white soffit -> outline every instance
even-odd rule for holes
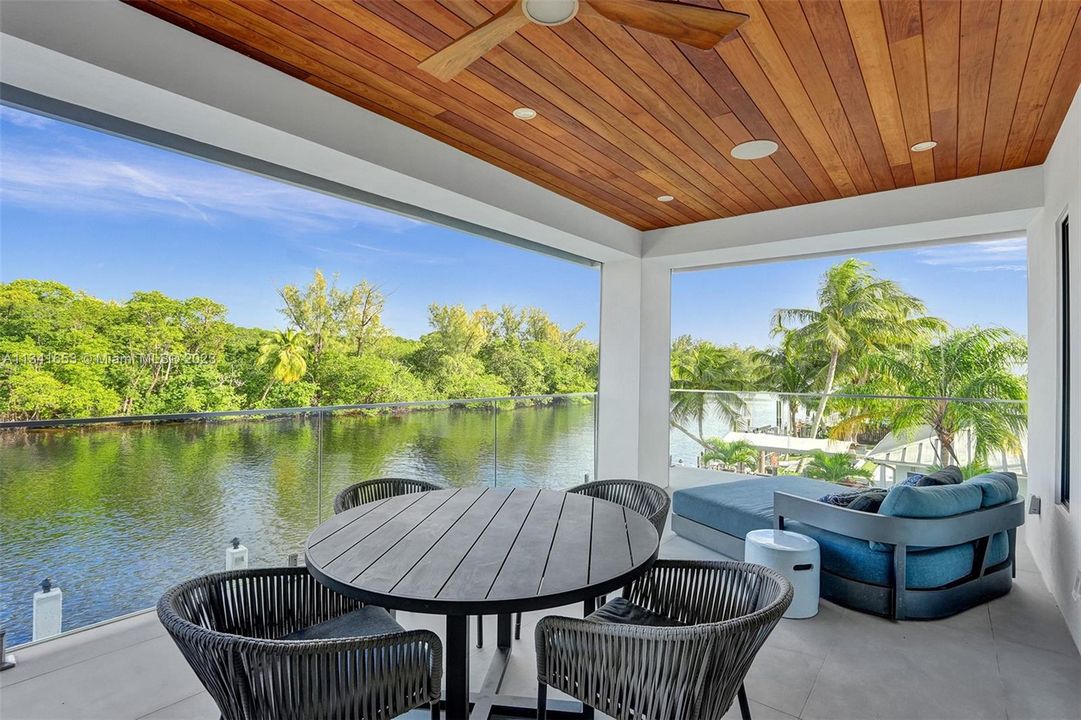
[[[1043,167],[1031,167],[981,176],[893,190],[645,232],[642,256],[674,269],[759,261],[769,259],[928,243],[1006,233],[1023,233],[1029,222],[1043,206]]]

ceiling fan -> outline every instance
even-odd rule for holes
[[[529,23],[554,26],[568,22],[580,13],[589,13],[623,25],[666,37],[703,49],[711,48],[737,29],[749,17],[742,13],[660,0],[513,0],[506,8],[473,30],[420,63],[419,68],[443,81],[448,81],[501,42]]]

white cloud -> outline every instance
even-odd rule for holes
[[[22,127],[38,129],[46,127],[57,122],[46,117],[7,106],[0,105],[0,122],[7,122]]]
[[[916,252],[918,262],[928,265],[948,267],[967,272],[983,272],[1002,271],[1025,272],[1027,268],[1026,249],[1027,243],[1025,238],[1010,238],[1001,240],[983,241],[921,249]]]
[[[128,157],[101,157],[90,151],[78,154],[39,147],[15,147],[4,145],[0,170],[0,192],[4,202],[34,209],[61,212],[102,213],[112,215],[162,215],[211,225],[232,218],[272,222],[287,230],[307,232],[333,232],[360,226],[387,231],[400,231],[418,225],[416,221],[326,195],[214,165],[182,160],[176,163],[135,155]]]

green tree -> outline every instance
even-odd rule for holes
[[[806,477],[842,484],[869,484],[873,477],[875,468],[869,462],[857,467],[857,460],[852,455],[829,453],[822,451],[815,451],[803,471]]]
[[[745,440],[727,441],[717,438],[707,438],[706,443],[706,448],[702,459],[704,464],[715,462],[719,463],[724,469],[735,469],[742,473],[745,467],[757,465],[759,458],[759,451],[755,446]]]
[[[275,382],[286,384],[292,384],[302,379],[308,371],[308,358],[307,340],[303,334],[296,330],[287,330],[273,333],[263,341],[259,349],[258,366],[271,368],[271,379],[263,393],[260,402],[265,400]]]
[[[745,404],[736,391],[747,388],[751,373],[747,358],[734,349],[719,347],[705,341],[693,342],[687,337],[681,337],[673,344],[671,389],[684,391],[672,393],[671,425],[703,446],[707,446],[704,431],[705,418],[712,409],[736,427],[742,423]],[[697,435],[686,426],[694,424]]]
[[[788,414],[788,432],[795,435],[797,428],[797,415],[805,400],[804,395],[812,391],[815,372],[810,363],[811,358],[801,356],[782,343],[782,347],[756,351],[755,356],[756,363],[754,377],[756,387],[781,394]]]
[[[902,436],[926,425],[932,429],[938,440],[942,463],[960,463],[954,447],[958,435],[966,430],[973,435],[975,460],[985,462],[993,450],[1020,451],[1022,434],[1027,426],[1027,381],[1018,369],[1027,362],[1027,345],[1024,339],[1005,329],[973,327],[948,333],[931,342],[924,342],[901,352],[881,352],[867,357],[864,362],[878,377],[877,389],[881,391],[910,397],[897,403],[887,418],[894,433]]]
[[[910,344],[932,332],[944,329],[945,325],[941,320],[925,315],[926,309],[922,301],[904,292],[895,282],[877,277],[867,262],[851,258],[833,266],[826,271],[819,285],[817,308],[791,308],[775,310],[771,323],[773,335],[783,335],[786,346],[797,352],[825,358],[820,400],[816,412],[811,436],[816,438],[823,421],[829,396],[833,391],[839,370],[849,369],[858,358],[886,347],[895,348]]]

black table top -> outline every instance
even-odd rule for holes
[[[308,538],[306,553],[307,568],[318,579],[342,594],[389,608],[441,614],[493,614],[548,608],[597,596],[621,587],[653,565],[660,542],[655,528],[644,516],[615,503],[576,494],[524,488],[502,489],[471,487],[403,495],[359,506],[339,514],[318,527]]]

